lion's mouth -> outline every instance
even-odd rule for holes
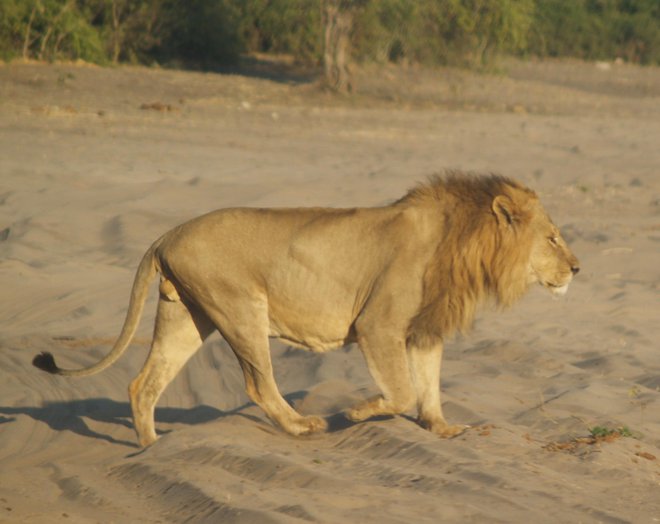
[[[570,281],[560,284],[555,283],[551,282],[542,282],[543,286],[550,290],[554,295],[562,296],[566,294]]]

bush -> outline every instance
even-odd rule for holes
[[[279,54],[290,54],[300,61],[307,62],[319,62],[322,53],[321,0],[235,0],[235,4],[240,11],[241,37],[247,50],[261,52]]]
[[[181,61],[185,66],[206,69],[236,63],[240,54],[244,50],[239,33],[239,10],[234,2],[227,0],[189,0],[185,2],[170,0],[163,5],[161,16],[161,28],[159,34],[159,41],[150,54],[163,62]]]
[[[536,8],[529,35],[527,53],[542,56],[571,56],[589,60],[623,58],[629,61],[645,64],[660,64],[660,3],[656,0],[536,0]]]
[[[362,60],[391,61],[403,60],[431,64],[465,65],[475,67],[481,67],[489,63],[498,53],[516,51],[524,48],[533,6],[532,0],[503,0],[496,2],[488,0],[421,0],[415,3],[403,0],[385,0],[378,2],[370,2],[358,18],[356,30],[356,52]]]
[[[79,4],[72,0],[36,0],[32,2],[17,0],[3,0],[0,4],[0,55],[6,58],[18,56],[47,60],[76,58],[101,63],[105,61],[105,54],[102,40],[97,30],[92,27],[88,18],[89,13],[84,2]]]
[[[323,0],[103,0],[0,0],[0,58],[81,59],[99,63],[111,61],[182,63],[187,66],[207,68],[236,62],[244,52],[287,53],[304,62],[319,63],[322,57],[323,35],[322,18]],[[572,56],[590,60],[621,57],[629,61],[650,64],[660,64],[660,0],[340,0],[340,6],[353,12],[352,51],[354,60],[383,62],[394,61],[457,65],[480,68],[491,63],[498,54],[511,53],[523,56]]]

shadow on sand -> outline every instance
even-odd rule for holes
[[[210,71],[221,74],[229,74],[267,80],[290,85],[311,84],[319,80],[321,71],[317,68],[295,64],[272,57],[263,56],[259,57],[255,56],[242,56],[238,64],[231,66],[224,66],[211,69]]]
[[[37,421],[45,423],[52,429],[56,431],[71,431],[79,435],[136,448],[138,444],[129,441],[117,439],[109,435],[98,432],[88,427],[85,418],[100,422],[120,425],[132,429],[131,410],[129,403],[103,398],[90,399],[55,402],[47,402],[41,407],[0,407],[0,423],[8,423],[14,420],[16,415],[26,415]],[[206,405],[202,405],[192,408],[156,408],[155,413],[156,423],[169,423],[200,424],[234,414],[251,417],[239,413],[246,405],[231,411],[222,411]]]
[[[91,429],[84,419],[89,419],[100,422],[120,425],[133,430],[131,409],[128,402],[120,402],[105,398],[88,399],[57,402],[47,402],[41,407],[0,407],[0,424],[12,423],[17,415],[26,415],[36,421],[44,423],[55,431],[70,431],[82,436],[101,440],[134,448],[138,447],[135,442],[118,439]],[[254,404],[248,403],[227,412],[207,405],[202,405],[192,408],[157,407],[155,411],[155,423],[181,423],[191,425],[201,424],[233,415],[240,416],[256,422],[262,422],[263,419],[241,412]],[[342,430],[353,425],[342,413],[327,417],[329,432]],[[287,402],[292,403],[303,398],[308,393],[301,391],[286,395]],[[160,435],[169,431],[158,431]]]

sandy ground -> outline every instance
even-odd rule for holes
[[[356,97],[333,99],[299,77],[240,76],[122,68],[27,64],[0,65],[0,471],[0,521],[21,523],[154,522],[354,522],[402,523],[419,522],[660,522],[660,70],[622,64],[508,63],[500,76],[482,76],[449,70],[387,69],[360,72]],[[64,367],[85,366],[105,355],[122,324],[134,271],[143,251],[160,234],[185,219],[224,206],[376,205],[392,201],[425,176],[446,168],[501,172],[534,187],[581,261],[582,270],[564,299],[554,300],[539,287],[510,311],[481,313],[472,334],[447,344],[443,381],[445,412],[450,421],[471,424],[473,429],[453,440],[439,440],[404,416],[352,425],[336,414],[375,390],[359,351],[354,346],[318,356],[273,342],[273,362],[282,393],[302,412],[328,415],[330,432],[308,438],[291,438],[272,426],[245,395],[239,369],[225,342],[217,335],[210,338],[165,393],[155,414],[162,439],[142,454],[136,446],[125,390],[147,354],[156,296],[154,289],[135,342],[116,365],[98,376],[75,380],[50,376],[30,366],[35,353],[50,349]],[[591,443],[579,439],[596,427],[627,428],[623,438]]]

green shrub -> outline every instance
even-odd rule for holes
[[[429,64],[445,64],[481,67],[491,62],[493,58],[502,52],[518,51],[524,48],[533,9],[533,0],[503,0],[496,2],[489,0],[422,0],[415,2],[400,0],[370,1],[357,18],[355,31],[356,55],[363,60],[374,60],[379,62],[404,60]]]
[[[301,61],[320,63],[324,36],[322,21],[323,0],[100,0],[0,0],[0,59],[22,56],[46,60],[79,58],[98,63],[123,61],[142,63],[157,61],[206,68],[235,62],[243,52],[286,53]],[[362,61],[444,64],[481,68],[491,63],[499,54],[508,53],[524,56],[571,56],[589,60],[622,58],[644,64],[660,64],[660,0],[343,0],[342,5],[353,12],[352,49],[353,58]]]
[[[537,0],[532,24],[530,28],[526,53],[541,56],[571,56],[589,60],[600,59],[610,60],[619,57],[631,61],[645,64],[660,63],[660,3],[656,0]]]
[[[184,65],[206,69],[221,65],[235,63],[243,49],[242,42],[239,36],[239,11],[234,2],[227,0],[190,0],[183,2],[176,0],[168,0],[163,6],[161,28],[158,43],[151,54],[164,62],[181,61]]]
[[[321,4],[320,0],[235,0],[235,4],[240,11],[241,37],[247,49],[253,51],[280,54],[289,54],[302,61],[311,62],[317,62],[321,58],[322,49]]]

